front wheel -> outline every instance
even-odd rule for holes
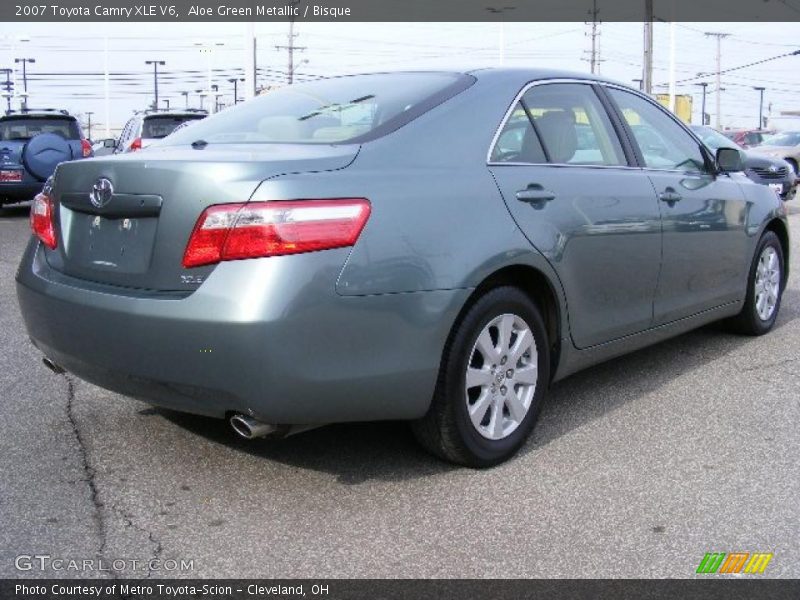
[[[745,303],[741,311],[731,322],[735,331],[748,335],[763,335],[772,329],[777,318],[781,302],[784,278],[784,259],[783,250],[778,236],[773,231],[766,231],[759,242],[749,274]]]
[[[489,467],[509,459],[523,444],[534,427],[549,381],[549,347],[545,326],[538,307],[519,289],[508,286],[491,289],[474,303],[456,326],[445,348],[439,377],[431,406],[426,416],[412,425],[420,443],[434,454],[451,462],[472,467]]]

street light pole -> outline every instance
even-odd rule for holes
[[[705,121],[706,107],[706,89],[709,83],[705,82],[702,82],[695,84],[702,87],[702,92],[701,115],[701,125],[706,125]]]
[[[14,58],[15,65],[16,64],[22,63],[23,77],[23,86],[24,100],[22,104],[22,109],[27,109],[27,80],[26,63],[35,63],[35,59],[31,58]]]
[[[145,64],[149,65],[153,65],[154,71],[154,100],[153,107],[156,111],[158,108],[158,66],[165,66],[165,61],[148,60],[150,61],[145,61]]]
[[[212,92],[211,96],[214,100],[213,107],[213,113],[219,112],[218,97],[219,99],[218,91],[219,87],[217,84],[213,84],[209,87],[211,87],[211,92]]]
[[[243,78],[230,78],[226,81],[233,83],[234,89],[234,104],[235,106],[238,102],[238,82],[241,81],[245,81],[245,79]]]
[[[758,125],[757,129],[762,129],[764,125],[763,124],[763,99],[764,95],[765,87],[754,86],[753,90],[759,91],[760,96],[759,105],[759,118]]]

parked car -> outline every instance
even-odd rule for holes
[[[625,86],[592,77],[548,70],[481,69],[469,72],[388,73],[339,77],[287,86],[195,123],[141,153],[59,165],[51,187],[36,198],[32,238],[16,275],[19,304],[29,334],[50,367],[160,406],[227,419],[242,437],[280,436],[325,423],[389,419],[411,421],[419,441],[434,454],[460,464],[484,468],[506,459],[521,447],[533,428],[550,384],[583,368],[723,318],[742,334],[761,335],[773,329],[787,277],[788,229],[784,205],[772,191],[745,178],[740,152],[721,147],[714,156],[676,117],[646,95]],[[639,130],[657,133],[660,145],[641,147]],[[577,124],[591,127],[579,153]]]
[[[155,141],[166,137],[181,125],[189,121],[201,120],[208,115],[205,111],[190,109],[179,111],[147,111],[134,115],[125,125],[117,142],[114,152],[119,153],[133,152],[146,148]]]
[[[774,133],[775,131],[758,129],[729,129],[721,133],[743,148],[751,148],[759,145],[763,142],[764,138]]]
[[[742,151],[744,155],[745,174],[755,182],[769,187],[779,195],[784,201],[791,198],[797,181],[797,177],[793,168],[789,163],[782,159],[759,154],[754,151],[746,151],[737,144],[711,127],[694,125],[690,127],[704,144],[715,152],[722,147],[733,148]]]
[[[797,175],[799,174],[798,165],[800,162],[800,131],[790,131],[776,134],[765,139],[762,144],[753,149],[754,152],[777,158],[782,158],[791,165]]]
[[[84,137],[77,119],[64,110],[46,109],[28,109],[20,111],[8,111],[4,116],[0,116],[0,205],[32,199],[42,188],[45,181],[54,171],[59,162],[92,157],[91,145]]]
[[[103,156],[113,154],[115,149],[117,145],[117,141],[113,138],[108,138],[106,139],[100,140],[92,145],[92,149],[95,156]]]

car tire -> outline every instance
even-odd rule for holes
[[[768,333],[773,327],[779,312],[785,279],[785,267],[783,249],[779,238],[774,232],[768,230],[762,236],[757,246],[749,272],[745,302],[741,312],[728,322],[733,331],[746,335],[757,336]]]
[[[450,462],[474,468],[492,467],[512,457],[525,442],[535,424],[548,388],[550,376],[550,356],[546,329],[539,309],[524,292],[515,287],[505,286],[489,290],[470,306],[454,328],[446,344],[432,403],[426,415],[411,426],[419,442],[432,453]]]

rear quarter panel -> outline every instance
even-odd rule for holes
[[[471,88],[387,136],[364,144],[352,166],[334,173],[287,175],[264,181],[254,195],[253,200],[307,198],[366,197],[372,204],[372,215],[339,276],[335,289],[341,296],[364,296],[475,288],[493,272],[510,265],[530,265],[543,273],[557,291],[562,315],[566,315],[566,305],[558,278],[549,263],[527,240],[510,215],[486,163],[487,150],[506,111],[524,82],[517,78],[480,77]]]

